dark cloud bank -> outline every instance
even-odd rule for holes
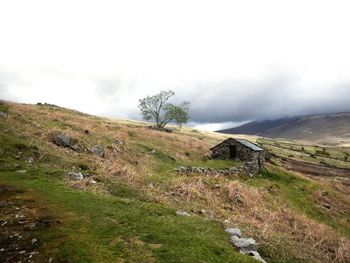
[[[350,84],[341,84],[330,87],[309,87],[301,86],[295,78],[288,76],[281,76],[257,82],[226,81],[215,83],[206,83],[199,84],[192,90],[188,92],[181,91],[177,92],[180,97],[191,102],[191,120],[196,123],[210,123],[237,122],[251,120],[259,120],[274,119],[297,115],[327,113],[341,112],[350,111]]]

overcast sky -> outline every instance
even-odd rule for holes
[[[176,101],[186,100],[191,102],[191,124],[201,128],[214,130],[257,119],[270,119],[294,115],[314,113],[350,111],[350,1],[290,0],[194,1],[188,0],[132,1],[89,1],[88,0],[0,1],[0,99],[31,103],[48,102],[94,114],[122,118],[139,118],[137,105],[138,99],[161,90],[173,89],[176,93]]]

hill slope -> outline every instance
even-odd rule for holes
[[[280,119],[272,121],[270,120],[265,121],[253,122],[237,127],[231,129],[221,130],[217,132],[231,134],[245,134],[258,135],[270,138],[283,138],[293,140],[298,140],[314,142],[322,144],[328,144],[337,145],[341,144],[345,145],[350,143],[350,113],[335,113],[337,114],[314,115],[302,116]]]
[[[27,105],[12,103],[1,103],[0,114],[0,207],[5,213],[0,213],[1,245],[0,262],[24,262],[31,257],[34,262],[158,262],[257,262],[248,256],[242,255],[232,247],[222,225],[239,227],[245,237],[253,237],[258,243],[258,252],[269,262],[348,262],[350,253],[350,201],[347,194],[321,183],[287,171],[277,163],[268,165],[267,170],[252,178],[239,174],[225,176],[218,174],[208,175],[199,173],[189,174],[176,173],[175,168],[185,165],[207,167],[214,169],[240,165],[239,162],[207,160],[206,156],[210,147],[227,137],[212,133],[205,133],[187,128],[177,129],[170,133],[150,129],[147,123],[101,118],[50,105]],[[58,131],[77,140],[77,147],[62,147],[53,143],[52,137]],[[92,154],[90,149],[98,144],[105,150],[104,157]],[[68,172],[81,172],[85,176],[80,181],[68,177]],[[192,216],[186,217],[176,215],[177,210],[189,212]],[[257,137],[248,137],[253,141]]]

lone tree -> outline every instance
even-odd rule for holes
[[[139,108],[141,112],[142,118],[148,121],[153,119],[156,123],[156,128],[163,129],[168,123],[173,122],[181,127],[185,123],[188,121],[189,117],[188,110],[189,102],[184,102],[179,105],[175,105],[167,102],[171,97],[175,95],[174,91],[169,90],[167,91],[162,91],[155,95],[144,98],[139,100]]]

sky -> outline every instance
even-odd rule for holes
[[[200,129],[213,130],[231,127],[253,120],[273,119],[296,115],[350,111],[350,64],[349,1],[278,0],[206,1],[183,0],[172,1],[162,0],[133,1],[92,1],[86,0],[32,1],[0,1],[0,99],[29,103],[47,102],[97,115],[119,118],[140,119],[137,103],[140,98],[155,94],[161,90],[174,90],[176,94],[172,102],[179,103],[185,100],[190,102],[190,125]]]

